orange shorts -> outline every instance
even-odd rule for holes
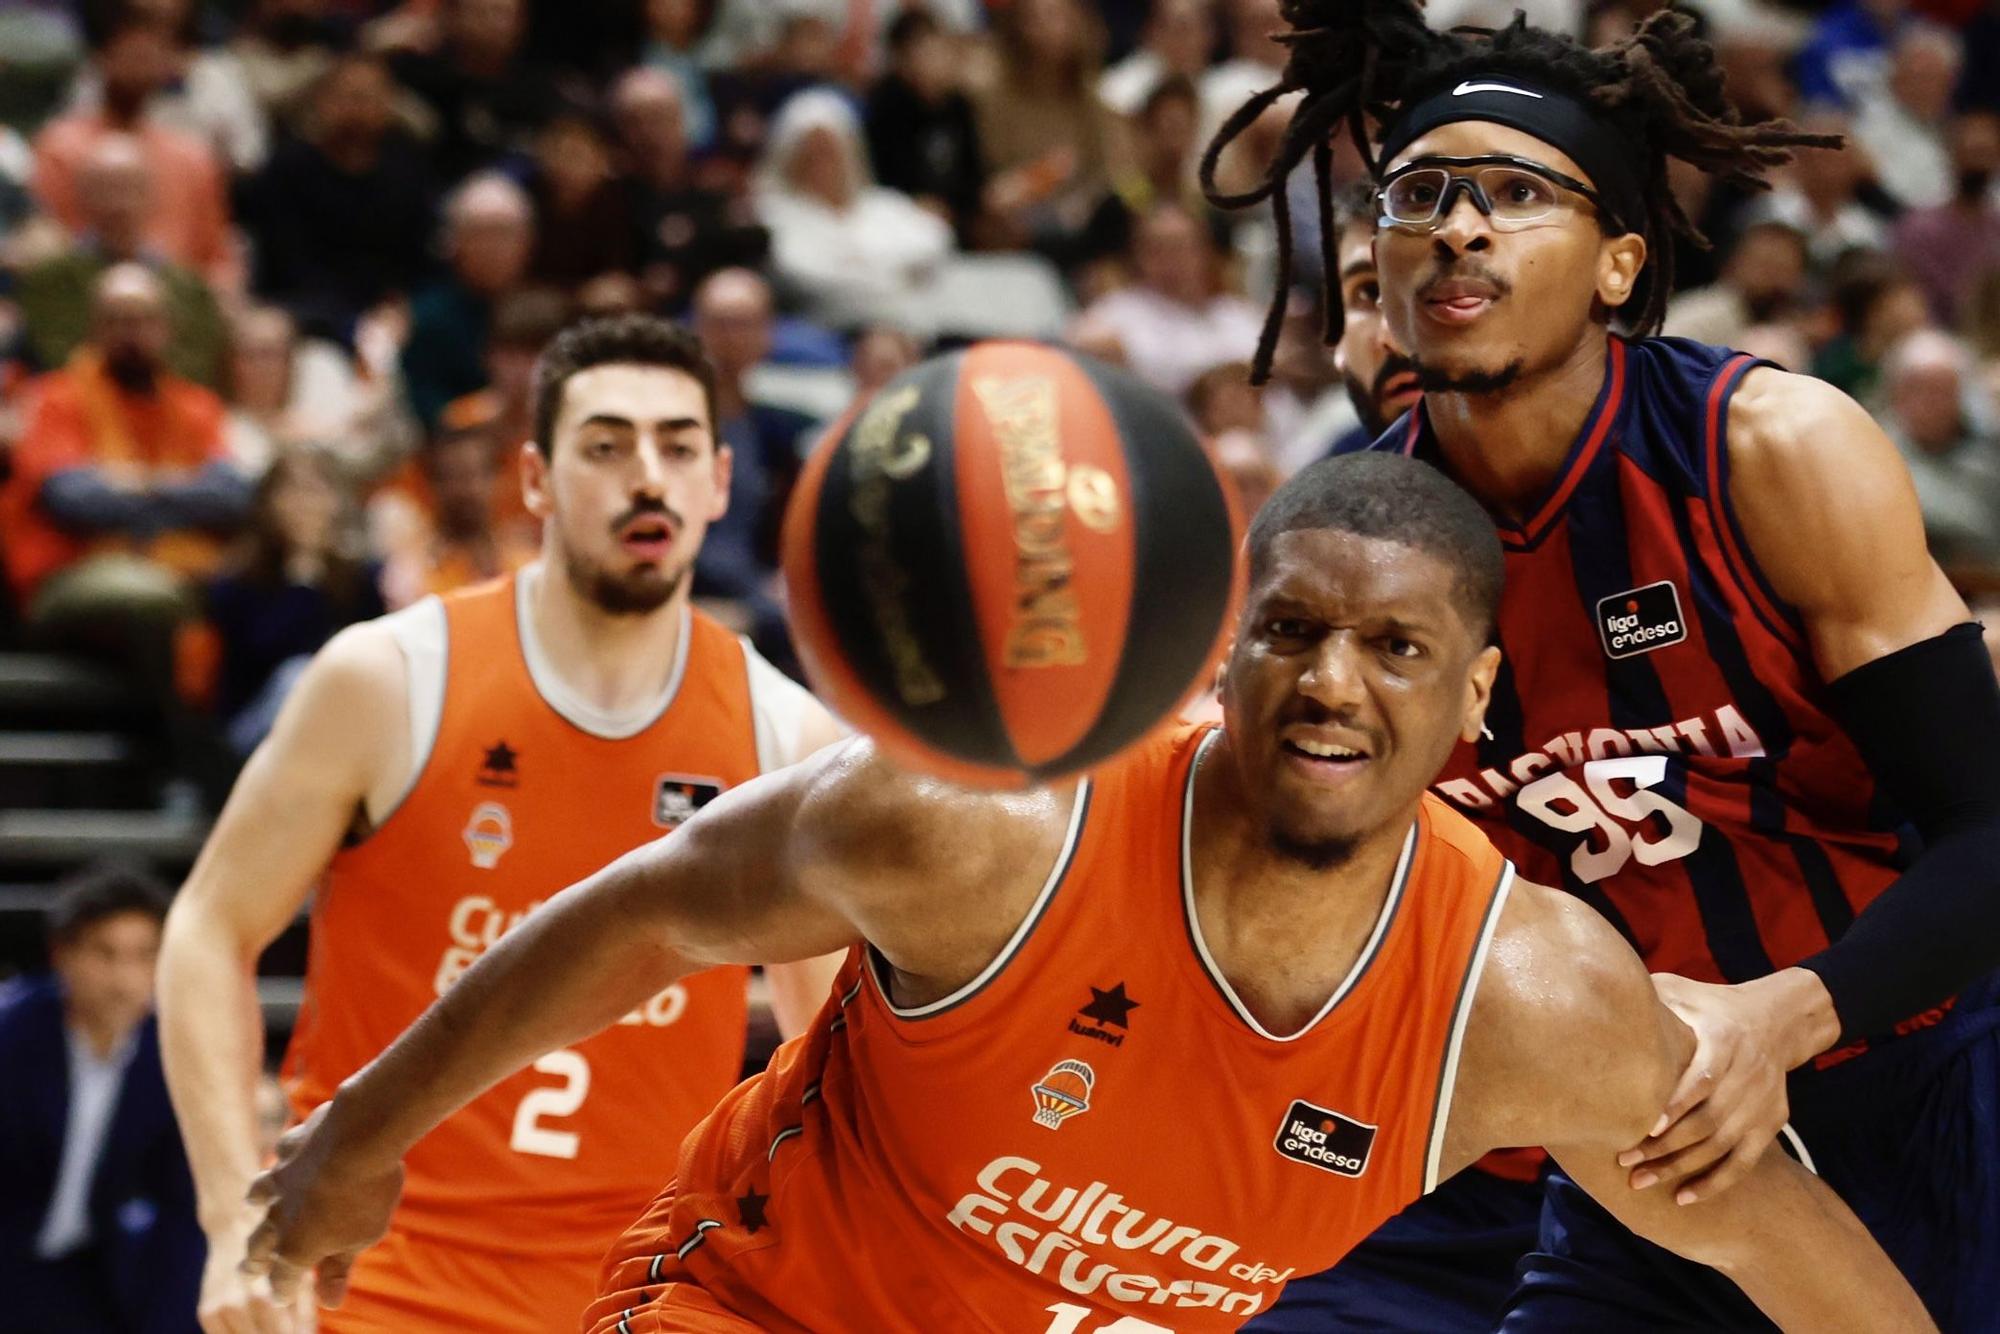
[[[347,1296],[339,1308],[319,1311],[321,1334],[545,1334],[576,1331],[596,1288],[598,1262],[574,1257],[551,1258],[529,1252],[504,1254],[472,1249],[441,1240],[417,1239],[393,1229],[382,1241],[363,1254],[353,1270]]]

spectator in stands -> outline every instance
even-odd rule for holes
[[[1884,256],[1874,251],[1854,250],[1835,267],[1830,288],[1830,300],[1840,331],[1816,352],[1811,372],[1864,403],[1873,400],[1883,359],[1898,341],[1928,324],[1928,311],[1921,289]]]
[[[614,177],[610,145],[594,118],[571,110],[556,116],[537,136],[535,151],[534,196],[536,207],[535,245],[528,274],[535,283],[572,289],[601,274],[633,270],[637,256],[636,235],[630,224],[631,205],[625,189]]]
[[[854,380],[857,400],[870,396],[898,374],[914,365],[921,359],[922,349],[917,340],[905,330],[894,326],[876,325],[863,330],[856,338],[851,352],[850,367]]]
[[[912,8],[898,15],[888,32],[889,69],[870,91],[865,112],[867,148],[879,184],[906,194],[952,224],[961,242],[970,242],[981,205],[984,171],[972,103],[962,88],[951,40],[926,10]]]
[[[270,124],[295,131],[305,128],[313,88],[335,62],[336,53],[351,44],[350,25],[335,17],[327,0],[254,0],[229,43],[252,95]]]
[[[779,115],[758,174],[756,201],[759,215],[772,234],[772,274],[811,318],[836,329],[883,321],[925,322],[932,316],[926,301],[940,263],[954,251],[951,226],[899,192],[875,185],[869,172],[857,117],[843,96],[824,89],[796,95]]]
[[[160,256],[196,270],[221,291],[234,292],[241,288],[240,260],[232,237],[223,173],[213,152],[201,140],[156,122],[147,112],[151,99],[175,77],[173,39],[155,19],[128,14],[113,26],[92,59],[103,89],[100,106],[72,112],[46,124],[35,137],[34,193],[40,206],[76,233],[87,225],[78,182],[93,145],[110,134],[134,136],[146,158],[153,188],[147,233],[148,247]]]
[[[344,351],[326,340],[301,336],[293,320],[281,307],[253,306],[239,313],[232,322],[226,383],[229,412],[226,430],[231,458],[246,475],[259,477],[282,452],[307,445],[323,449],[349,479],[372,479],[394,463],[407,446],[408,432],[397,412],[392,387],[383,376],[362,377]]]
[[[1958,324],[1960,311],[1986,275],[2000,271],[2000,204],[1996,204],[1995,182],[2000,173],[2000,113],[1982,110],[1962,113],[1950,125],[1952,197],[1936,207],[1913,211],[1898,221],[1893,234],[1893,248],[1898,261],[1924,287],[1934,317],[1946,324]]]
[[[1874,165],[1878,182],[1895,203],[1905,208],[1931,207],[1947,201],[1952,194],[1951,165],[1944,134],[1963,54],[1961,41],[1949,30],[1930,23],[1910,23],[1897,36],[1888,75],[1880,86],[1862,93],[1853,123],[1853,135]]]
[[[769,355],[772,339],[772,296],[768,283],[749,270],[727,269],[709,277],[695,295],[692,326],[715,368],[715,439],[732,454],[729,506],[725,516],[711,524],[696,566],[697,593],[760,607],[768,601],[767,589],[776,568],[778,528],[814,422],[800,413],[753,399],[748,384],[749,373]]]
[[[613,88],[612,104],[632,194],[640,281],[649,303],[671,311],[685,308],[695,288],[708,275],[723,267],[761,265],[769,248],[769,236],[745,204],[697,181],[689,159],[683,94],[671,76],[654,69],[637,69],[623,76]]]
[[[426,449],[421,460],[425,506],[417,526],[406,527],[385,540],[389,552],[383,576],[383,592],[391,607],[405,606],[423,596],[469,586],[521,568],[539,555],[539,534],[532,522],[518,512],[511,518],[503,513],[503,497],[519,492],[514,453],[503,448],[489,426],[477,425],[446,431]]]
[[[1096,87],[1101,100],[1117,114],[1128,117],[1136,115],[1152,91],[1171,75],[1198,81],[1210,62],[1216,38],[1213,0],[1151,0],[1139,47],[1104,73]]]
[[[391,59],[397,79],[426,103],[440,124],[431,156],[444,181],[455,182],[476,171],[528,157],[534,137],[558,109],[559,99],[554,82],[525,49],[526,15],[524,0],[442,0],[442,43],[435,53],[404,53]]]
[[[227,459],[222,403],[213,393],[170,372],[163,359],[170,336],[164,292],[152,271],[129,262],[106,270],[93,293],[92,339],[62,368],[40,379],[14,461],[3,510],[9,571],[31,624],[48,631],[110,620],[172,623],[190,609],[188,576],[209,574],[219,560],[222,536],[235,528],[247,508],[249,488]]]
[[[1223,362],[1247,361],[1254,351],[1261,323],[1260,314],[1242,297],[1220,291],[1214,240],[1207,227],[1175,202],[1157,206],[1142,222],[1135,237],[1132,258],[1138,281],[1095,302],[1087,314],[1114,332],[1133,371],[1164,392],[1178,396],[1204,371]]]
[[[309,659],[339,628],[384,613],[379,566],[345,551],[343,517],[350,500],[334,460],[310,448],[288,448],[278,455],[259,483],[244,545],[226,570],[208,585],[207,612],[223,648],[216,701],[231,748],[246,757],[269,730],[286,695]]]
[[[1841,149],[1811,149],[1797,154],[1781,182],[1752,211],[1753,218],[1776,218],[1806,235],[1810,259],[1815,272],[1826,273],[1845,252],[1852,249],[1880,250],[1887,240],[1885,223],[1859,201],[1859,191],[1873,171],[1864,151],[1849,137]],[[1815,132],[1847,134],[1849,127],[1846,117],[1826,110],[1800,117],[1800,125]]]
[[[173,44],[173,78],[152,96],[145,111],[148,118],[163,126],[184,132],[204,143],[225,167],[237,172],[252,172],[263,163],[269,148],[269,126],[236,53],[224,47],[204,48],[196,45],[196,25],[199,17],[191,0],[146,0],[130,7],[156,22]],[[96,70],[85,67],[72,89],[70,110],[91,110],[101,104],[104,86]]]
[[[1136,222],[1162,203],[1174,203],[1215,230],[1219,241],[1227,234],[1223,222],[1207,202],[1198,184],[1196,168],[1203,145],[1197,139],[1201,102],[1194,82],[1178,74],[1166,77],[1147,95],[1131,125],[1132,146],[1127,166],[1115,178],[1112,192],[1093,220],[1087,251],[1095,254],[1116,255],[1129,251]]]
[[[1970,356],[1958,341],[1936,330],[1920,330],[1897,342],[1884,363],[1881,422],[1904,456],[1915,484],[1932,553],[1947,568],[1969,565],[1991,571],[2000,570],[2000,444],[1995,441],[1993,404],[1974,381]]]
[[[222,318],[214,295],[198,273],[148,250],[146,232],[155,191],[147,156],[134,136],[117,132],[100,137],[90,147],[77,175],[77,200],[84,225],[68,250],[21,273],[16,290],[30,356],[42,370],[61,366],[88,336],[91,292],[102,273],[113,264],[137,261],[154,271],[164,293],[172,332],[166,362],[177,374],[211,387],[218,383],[224,342]]]
[[[1250,383],[1248,362],[1226,362],[1206,370],[1191,383],[1183,397],[1188,412],[1204,435],[1214,439],[1233,431],[1249,432],[1262,440],[1266,425],[1262,389]]]
[[[687,142],[696,150],[707,149],[716,136],[715,110],[709,87],[705,38],[712,21],[713,6],[701,0],[645,0],[644,11],[647,33],[641,60],[643,67],[660,72],[676,82]]]
[[[749,0],[767,9],[775,17],[775,35],[759,56],[713,69],[711,83],[719,129],[714,151],[720,162],[738,170],[763,157],[778,111],[798,93],[837,80],[838,34],[833,20],[842,10],[821,8],[812,0],[797,4],[773,4],[768,0]]]
[[[47,919],[52,974],[0,987],[0,1069],[7,1072],[7,1095],[0,1099],[0,1284],[12,1328],[67,1334],[196,1334],[195,1307],[205,1248],[196,1220],[192,1181],[162,1072],[153,1008],[155,964],[168,900],[166,887],[139,869],[98,863],[63,882]]]
[[[1869,87],[1882,79],[1892,40],[1906,20],[1906,0],[1841,0],[1821,13],[1794,63],[1794,77],[1804,101],[1849,104]]]
[[[1806,237],[1787,223],[1771,218],[1751,223],[1732,246],[1717,284],[1681,292],[1670,302],[1665,329],[1666,334],[1723,346],[1736,347],[1744,330],[1791,315],[1805,288],[1807,260]]]
[[[410,333],[401,359],[409,405],[427,430],[433,427],[445,403],[486,385],[484,358],[494,304],[521,285],[532,249],[534,232],[532,208],[526,193],[507,177],[488,172],[467,179],[454,192],[444,208],[449,275],[419,292],[412,304]]]
[[[1002,227],[1001,241],[1011,247],[1031,244],[1065,266],[1075,259],[1074,249],[1124,159],[1123,125],[1096,93],[1101,71],[1101,38],[1095,17],[1077,0],[1018,0],[994,16],[996,78],[974,97],[980,145],[990,173],[985,202]]]
[[[1226,430],[1212,438],[1210,449],[1235,493],[1239,514],[1246,524],[1283,482],[1272,459],[1263,435],[1258,431],[1239,427]]]
[[[1299,291],[1295,286],[1274,354],[1271,379],[1264,389],[1263,405],[1274,462],[1283,477],[1322,457],[1351,432],[1363,429],[1331,348],[1325,343],[1325,316],[1320,293]],[[1360,228],[1370,240],[1374,229],[1372,206]],[[1362,254],[1371,254],[1368,241],[1362,241]],[[1375,297],[1365,298],[1372,315]],[[1372,289],[1372,258],[1367,284]]]
[[[388,299],[408,295],[427,266],[434,203],[432,178],[419,147],[394,123],[393,85],[387,66],[373,55],[351,54],[334,61],[313,88],[311,124],[303,136],[280,147],[247,190],[246,224],[255,238],[257,292],[288,309],[306,331],[348,342],[364,313]]]
[[[1289,51],[1274,38],[1287,30],[1278,0],[1222,0],[1229,34],[1230,58],[1206,70],[1200,81],[1203,115],[1200,137],[1204,145],[1221,123],[1248,99],[1280,81]]]
[[[577,313],[572,302],[557,289],[534,287],[513,292],[497,302],[484,359],[485,386],[450,402],[440,418],[447,431],[480,425],[495,436],[510,472],[512,452],[531,440],[534,431],[533,370],[543,349]],[[510,515],[526,515],[524,506],[503,506]]]

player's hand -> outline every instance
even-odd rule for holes
[[[246,1205],[239,1223],[227,1231],[209,1235],[197,1313],[203,1334],[304,1334],[312,1328],[311,1314],[296,1301],[288,1305],[275,1300],[267,1278],[252,1279],[240,1270],[248,1238],[262,1212]]]
[[[403,1182],[401,1162],[376,1160],[357,1150],[345,1132],[338,1098],[321,1106],[279,1140],[275,1163],[254,1180],[246,1196],[251,1205],[263,1207],[263,1217],[249,1236],[241,1271],[249,1281],[267,1279],[274,1298],[281,1304],[294,1302],[312,1276],[319,1304],[336,1307],[344,1295],[349,1271],[360,1253],[385,1234]]]
[[[1750,1173],[1788,1118],[1787,1072],[1804,1056],[1794,1051],[1788,1028],[1757,982],[1733,987],[1704,983],[1669,974],[1652,975],[1658,998],[1693,1031],[1697,1047],[1650,1136],[1617,1160],[1630,1170],[1631,1188],[1672,1191],[1677,1204],[1690,1204],[1716,1195]]]

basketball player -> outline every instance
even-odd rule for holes
[[[1522,881],[1475,828],[1424,789],[1459,737],[1477,734],[1499,657],[1487,644],[1502,562],[1485,514],[1437,472],[1399,459],[1365,456],[1313,464],[1263,507],[1248,537],[1250,591],[1225,677],[1223,725],[1164,732],[1084,783],[996,797],[897,772],[861,742],[725,795],[686,827],[566,892],[486,954],[426,1016],[292,1135],[251,1195],[272,1208],[252,1240],[250,1267],[289,1294],[315,1264],[323,1297],[337,1297],[351,1255],[383,1229],[403,1174],[397,1162],[438,1119],[545,1048],[576,1040],[691,968],[746,957],[802,957],[854,945],[831,1004],[764,1075],[737,1088],[684,1146],[674,1183],[610,1256],[593,1330],[1198,1331],[1233,1329],[1303,1266],[1324,1266],[1391,1212],[1497,1144],[1546,1143],[1635,1227],[1686,1254],[1727,1267],[1775,1318],[1811,1330],[1927,1328],[1915,1297],[1826,1189],[1782,1155],[1768,1155],[1741,1188],[1692,1208],[1628,1188],[1614,1157],[1655,1115],[1691,1045],[1618,935],[1579,903]]]
[[[1329,1273],[1300,1275],[1288,1283],[1276,1307],[1245,1326],[1253,1334],[1321,1334],[1325,1331],[1421,1330],[1428,1334],[1487,1334],[1498,1320],[1514,1287],[1516,1264],[1538,1241],[1541,1210],[1540,1170],[1546,1159],[1538,1150],[1517,1150],[1490,1155],[1401,1211],[1357,1246]],[[1384,327],[1373,247],[1377,210],[1373,185],[1359,182],[1338,192],[1331,200],[1341,321],[1332,354],[1369,442],[1414,404],[1418,396],[1414,368]]]
[[[1928,556],[1913,488],[1891,444],[1858,406],[1823,383],[1703,344],[1613,335],[1613,314],[1643,335],[1658,329],[1672,283],[1670,242],[1691,230],[1667,184],[1671,158],[1749,185],[1793,148],[1827,142],[1778,123],[1743,124],[1722,95],[1719,70],[1685,14],[1658,13],[1627,42],[1600,50],[1517,23],[1497,33],[1432,34],[1408,0],[1295,0],[1288,86],[1304,90],[1291,155],[1383,113],[1374,159],[1383,216],[1375,247],[1388,329],[1417,367],[1424,400],[1375,447],[1431,460],[1467,486],[1497,519],[1508,567],[1498,635],[1505,656],[1485,734],[1457,751],[1437,790],[1476,818],[1532,876],[1565,886],[1598,909],[1665,979],[1662,994],[1702,1037],[1702,1049],[1647,1140],[1627,1155],[1634,1191],[1702,1201],[1743,1177],[1788,1115],[1810,1161],[1871,1226],[1946,1327],[1987,1328],[2000,1304],[2000,1180],[1989,1113],[2000,1082],[2000,1013],[1988,975],[2000,950],[2000,694],[1965,606]],[[1755,1327],[1758,1318],[1728,1285],[1637,1242],[1560,1174],[1551,1180],[1545,1254],[1530,1265],[1507,1328]],[[1925,845],[1912,865],[1899,851],[1903,820]]]
[[[314,895],[305,1001],[284,1070],[296,1117],[324,1101],[487,949],[561,886],[680,823],[721,791],[814,751],[837,731],[814,700],[690,605],[687,571],[727,497],[730,456],[712,439],[712,374],[695,341],[663,321],[630,316],[575,325],[552,342],[538,370],[535,442],[520,455],[526,502],[544,525],[543,559],[517,576],[357,626],[334,639],[307,671],[271,737],[252,759],[171,914],[162,962],[161,1007],[169,1078],[195,1172],[210,1247],[201,1316],[210,1332],[289,1329],[289,1315],[236,1271],[252,1221],[241,1200],[257,1163],[252,1097],[261,1046],[253,989],[257,955]],[[674,1145],[741,1075],[746,1023],[746,970],[736,966],[692,974],[635,997],[604,1034],[549,1053],[455,1117],[410,1162],[410,1186],[385,1243],[355,1272],[349,1307],[323,1320],[330,1331],[543,1331],[574,1326],[606,1246],[645,1204],[650,1177],[671,1172]],[[771,972],[780,1023],[796,1031],[827,992],[832,967],[803,964]]]

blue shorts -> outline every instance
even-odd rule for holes
[[[1274,1308],[1244,1324],[1245,1334],[1325,1334],[1330,1331],[1419,1331],[1425,1334],[1485,1334],[1493,1328],[1514,1282],[1517,1262],[1536,1246],[1543,1194],[1537,1183],[1509,1181],[1474,1168],[1461,1172],[1381,1226],[1330,1271],[1288,1283]]]
[[[1811,1166],[1845,1200],[1910,1280],[1945,1334],[2000,1334],[2000,1009],[1991,981],[1963,998],[1934,1026],[1874,1044],[1866,1053],[1827,1069],[1797,1071],[1790,1080],[1791,1121]],[[1510,1334],[1599,1331],[1766,1330],[1773,1328],[1731,1282],[1628,1233],[1558,1171],[1547,1182],[1541,1241],[1525,1262],[1501,1329]]]

